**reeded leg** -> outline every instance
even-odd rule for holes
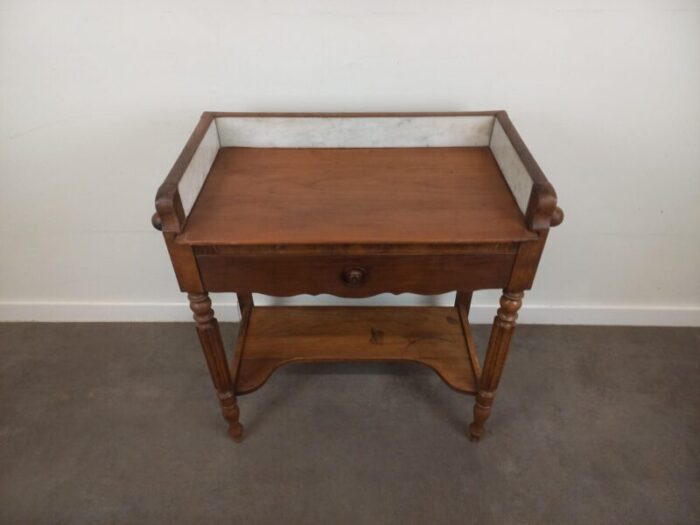
[[[216,389],[223,416],[229,424],[228,433],[235,441],[241,441],[243,433],[243,427],[239,421],[239,410],[232,384],[224,347],[219,328],[218,322],[211,307],[211,301],[207,293],[201,294],[187,294],[190,302],[190,307],[193,312],[198,334],[211,376]]]
[[[474,408],[474,420],[469,428],[471,440],[479,440],[484,432],[484,425],[490,414],[495,392],[497,388],[509,349],[519,310],[522,304],[523,292],[505,291],[500,300],[500,306],[493,324],[478,391]]]

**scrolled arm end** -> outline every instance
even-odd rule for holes
[[[555,227],[559,225],[563,222],[564,218],[564,214],[563,210],[559,207],[556,207],[551,215],[550,224],[551,227]]]
[[[157,211],[152,215],[151,219],[151,223],[154,228],[159,231],[162,231],[163,226],[162,223],[161,219]]]

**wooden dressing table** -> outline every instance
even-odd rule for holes
[[[157,194],[153,226],[162,231],[181,291],[187,292],[196,326],[230,437],[239,441],[243,434],[236,397],[257,390],[279,366],[294,362],[371,360],[417,362],[431,368],[456,392],[477,396],[469,432],[472,439],[479,440],[490,412],[525,290],[531,288],[549,229],[564,219],[553,190],[503,111],[427,114],[299,114],[205,113]],[[252,293],[282,296],[326,293],[355,299],[385,293],[438,294],[457,290],[455,307],[255,307]],[[503,289],[483,365],[479,363],[468,320],[472,291],[490,288]],[[236,292],[242,317],[232,360],[228,360],[208,292]]]

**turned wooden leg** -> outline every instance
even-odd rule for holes
[[[229,424],[228,433],[235,441],[241,441],[243,433],[243,427],[239,421],[239,410],[234,392],[224,347],[219,328],[218,322],[211,307],[211,301],[207,293],[187,295],[190,302],[190,307],[193,312],[198,334],[211,376],[216,389],[223,416]]]
[[[484,425],[490,414],[494,398],[509,349],[519,310],[522,304],[523,292],[505,291],[500,300],[500,307],[494,320],[491,333],[474,408],[474,420],[469,428],[471,440],[479,440],[484,432]]]

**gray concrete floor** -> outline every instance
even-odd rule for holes
[[[185,324],[0,324],[0,523],[98,524],[102,523],[387,524],[700,523],[700,329],[519,326],[485,439],[477,445],[465,437],[473,400],[448,389],[433,372],[415,365],[366,364],[298,365],[280,369],[260,391],[240,399],[247,440],[238,445],[228,440],[193,327]],[[489,329],[475,326],[475,337],[482,347]],[[226,340],[232,341],[236,327],[225,326]]]

